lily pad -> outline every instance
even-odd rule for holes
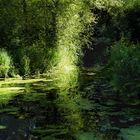
[[[6,129],[7,127],[3,125],[0,125],[0,131],[2,129]]]
[[[121,134],[119,135],[123,137],[123,140],[140,140],[140,126],[132,126],[134,127],[124,128],[126,129],[121,129]]]

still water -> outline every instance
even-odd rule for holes
[[[108,105],[96,100],[92,99],[88,99],[82,96],[86,90],[78,85],[73,86],[69,85],[69,88],[57,86],[58,81],[54,84],[53,80],[42,80],[38,81],[34,81],[29,83],[23,83],[3,85],[3,87],[24,87],[18,89],[21,91],[10,98],[7,103],[1,103],[0,108],[0,140],[140,140],[140,120],[139,111],[138,107],[133,107],[129,106],[120,108],[120,105],[112,104]]]

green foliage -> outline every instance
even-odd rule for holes
[[[140,1],[138,0],[129,0],[125,1],[127,0],[123,1],[125,2],[125,6],[124,9],[131,9],[138,8],[140,5]]]
[[[8,73],[9,77],[13,77],[17,78],[21,77],[19,76],[19,72],[18,69],[13,65],[15,64],[11,64],[10,68]]]
[[[124,2],[123,0],[112,0],[114,1],[110,0],[96,0],[92,3],[94,3],[95,7],[101,10],[107,10],[109,12],[113,14],[115,14],[116,11],[117,13],[117,9],[123,6]]]
[[[140,22],[140,1],[138,0],[127,0],[129,1],[125,1],[124,7],[121,8],[116,17],[113,17],[112,24],[115,28],[113,29],[118,31],[118,35],[120,38],[118,39],[120,39],[122,35],[129,40],[136,43],[139,41],[140,41],[139,33],[140,27],[139,20]],[[116,36],[114,33],[114,37],[117,37],[117,33]]]
[[[140,29],[140,23],[139,25],[140,17],[140,1],[138,0],[130,1],[132,0],[130,0],[125,9],[124,10],[124,18],[122,17],[123,18],[125,22],[124,26],[126,26],[126,28],[124,28],[128,31],[124,34],[128,34],[129,31],[130,36],[130,40],[134,42],[136,42],[140,41],[139,31]]]
[[[11,59],[7,52],[5,50],[1,49],[0,52],[0,77],[6,77],[10,68],[10,65]]]
[[[21,75],[26,75],[33,74],[37,72],[43,73],[50,68],[53,67],[52,72],[54,69],[57,75],[64,73],[71,79],[73,79],[74,72],[76,75],[78,71],[77,66],[81,53],[81,46],[88,46],[93,38],[97,38],[97,42],[105,42],[105,44],[110,45],[114,41],[119,40],[122,34],[126,37],[130,36],[133,38],[139,38],[138,30],[139,32],[139,20],[138,16],[139,10],[139,0],[131,0],[127,1],[121,0],[58,0],[34,0],[26,1],[24,0],[19,2],[18,0],[0,0],[0,7],[1,11],[0,16],[0,34],[1,38],[0,41],[2,48],[6,48],[11,55],[14,62],[11,71],[19,71]],[[90,35],[94,33],[93,26],[97,22],[94,37]],[[66,81],[66,76],[60,75],[61,79]],[[19,50],[23,51],[22,56]],[[130,21],[134,22],[130,26]],[[72,73],[69,71],[73,71]]]
[[[27,49],[27,53],[29,57],[30,61],[30,70],[32,74],[37,73],[35,72],[44,73],[46,71],[48,64],[47,66],[48,62],[48,53],[45,48],[41,47],[40,47],[37,45],[34,44]]]
[[[52,62],[53,62],[55,77],[60,80],[58,80],[58,86],[61,87],[65,87],[75,85],[74,83],[77,82],[77,78],[78,72],[77,66],[76,66],[79,59],[79,55],[81,51],[81,47],[88,39],[88,32],[86,35],[86,31],[90,26],[93,21],[94,23],[94,18],[90,8],[87,3],[81,0],[75,0],[73,1],[60,1],[60,4],[59,2],[57,7],[56,28],[56,45],[54,57]]]
[[[140,1],[138,0],[128,0],[120,3],[120,6],[114,5],[114,6],[108,1],[102,1],[100,4],[106,3],[104,7],[96,6],[93,10],[93,11],[97,18],[97,22],[94,27],[94,31],[93,36],[94,38],[92,42],[91,46],[93,49],[93,57],[90,58],[96,63],[103,64],[107,62],[108,58],[106,54],[106,48],[110,49],[110,46],[114,44],[114,42],[118,41],[123,37],[130,41],[131,42],[136,44],[136,43],[140,42],[140,38],[139,34],[140,26],[139,22],[140,20]],[[107,2],[110,7],[111,5],[111,10],[108,10],[107,5],[106,6]],[[116,1],[112,1],[113,4],[114,3]],[[98,59],[99,57],[99,61]]]
[[[124,41],[120,41],[113,46],[111,50],[111,54],[110,61],[112,73],[112,83],[117,90],[127,91],[130,93],[135,92],[133,91],[138,91],[138,83],[140,75],[140,46],[139,44],[135,45],[129,43]]]
[[[29,76],[30,72],[30,60],[28,56],[26,55],[24,55],[21,59],[21,69],[22,75],[26,77],[27,76]]]

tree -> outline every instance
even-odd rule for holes
[[[0,77],[7,77],[8,72],[10,68],[11,59],[7,52],[5,50],[1,49],[0,52]]]

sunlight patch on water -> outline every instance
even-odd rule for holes
[[[7,103],[16,95],[23,92],[24,88],[25,87],[10,87],[6,88],[0,88],[0,104],[5,103],[6,104]]]

